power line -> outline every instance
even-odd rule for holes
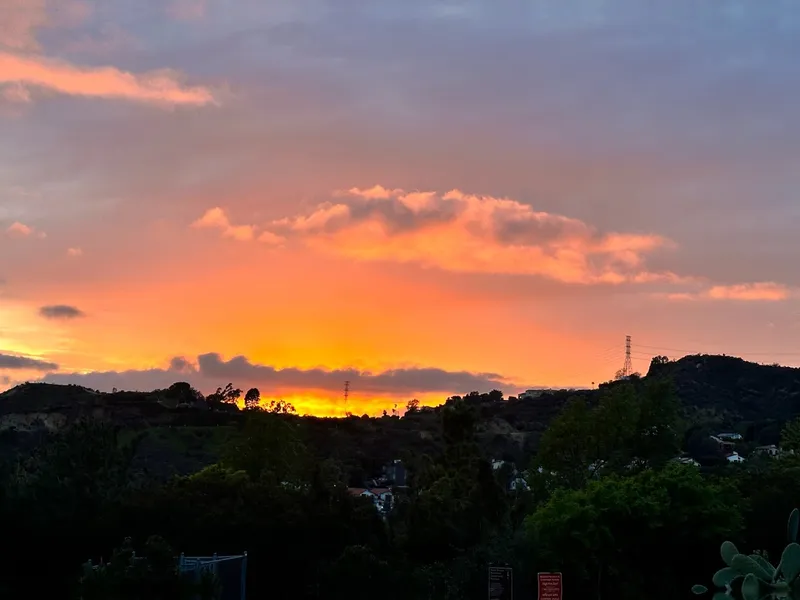
[[[647,345],[637,343],[637,348],[642,348],[670,352],[674,352],[685,355],[700,354],[710,354],[710,352],[698,352],[697,349],[693,350],[689,350]],[[753,356],[781,356],[800,357],[800,352],[754,352],[746,351],[741,354]]]

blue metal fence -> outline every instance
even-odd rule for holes
[[[189,574],[199,578],[206,573],[212,573],[219,582],[221,591],[221,600],[246,600],[246,584],[247,554],[220,556],[216,554],[209,557],[187,557],[182,553],[178,560],[178,568],[181,573]]]

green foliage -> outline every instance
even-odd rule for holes
[[[780,448],[785,451],[789,451],[800,452],[800,417],[787,423],[784,427],[781,433]]]
[[[537,571],[562,571],[576,597],[636,598],[641,597],[680,598],[682,584],[690,585],[691,578],[699,571],[696,558],[709,550],[720,536],[737,532],[742,520],[736,504],[730,501],[729,488],[706,480],[692,467],[671,465],[660,471],[648,470],[630,477],[609,476],[589,483],[583,490],[558,490],[549,501],[525,520],[525,529],[528,541],[536,555]],[[659,590],[652,589],[652,581],[659,581]]]
[[[622,473],[646,466],[662,466],[679,451],[678,408],[670,383],[658,381],[638,386],[629,383],[619,384],[603,390],[597,407],[592,411],[582,399],[576,398],[569,402],[561,415],[555,419],[542,437],[538,459],[543,468],[560,474],[568,487],[580,487],[593,476],[608,473]]]
[[[763,554],[746,555],[739,553],[735,545],[727,541],[722,543],[720,553],[727,567],[716,572],[712,579],[714,585],[725,590],[727,595],[744,600],[760,600],[784,598],[788,600],[800,598],[800,546],[794,541],[797,537],[798,521],[798,510],[794,509],[790,515],[787,528],[788,545],[784,548],[780,562],[777,567],[771,564]],[[702,585],[695,585],[691,591],[699,596],[708,590]]]
[[[136,555],[131,539],[127,538],[121,547],[115,550],[110,560],[94,567],[88,562],[84,567],[84,574],[80,581],[79,593],[81,600],[174,600],[215,600],[220,597],[217,582],[212,578],[207,577],[196,582],[178,572],[174,551],[161,537],[151,536],[146,543],[141,554]]]
[[[248,414],[242,434],[225,449],[221,464],[231,469],[244,471],[253,479],[267,478],[271,481],[277,483],[289,482],[298,483],[307,479],[311,458],[303,441],[298,422],[286,415],[273,412],[257,411]]]
[[[149,599],[186,597],[171,557],[178,552],[197,555],[249,553],[248,597],[314,599],[375,592],[392,599],[485,599],[487,564],[502,563],[514,566],[515,597],[536,597],[536,571],[563,571],[570,597],[673,600],[687,596],[692,584],[713,573],[710,583],[739,597],[770,593],[780,577],[797,577],[799,546],[779,547],[772,538],[786,526],[783,518],[800,492],[800,462],[790,456],[714,473],[668,463],[677,452],[680,426],[671,386],[652,377],[604,385],[599,392],[580,393],[564,408],[569,393],[547,394],[534,400],[504,400],[500,391],[451,398],[443,407],[411,411],[410,419],[325,419],[295,416],[290,403],[259,404],[255,387],[245,394],[245,412],[232,405],[242,395],[231,384],[211,395],[212,410],[168,410],[159,404],[150,421],[127,424],[123,437],[112,428],[86,423],[66,429],[20,460],[0,465],[0,513],[6,537],[46,551],[47,577],[28,578],[31,555],[12,543],[0,548],[0,593],[1,597],[94,598],[132,598],[138,588]],[[395,491],[390,514],[380,515],[370,500],[348,493],[347,486],[364,487],[390,459],[401,458],[410,470],[410,488]],[[134,561],[130,545],[116,551],[110,562],[80,578],[80,565],[89,557],[108,556],[117,542],[132,532],[143,537],[158,533],[172,548],[154,542],[152,552],[142,548]],[[197,397],[189,384],[180,383],[153,394],[153,402]],[[526,466],[541,437],[541,452],[527,474],[508,467],[494,471],[488,458],[515,459],[517,469]],[[723,568],[715,552],[722,538],[766,551],[743,556],[732,542],[722,545]],[[533,491],[508,491],[509,480],[524,475]],[[683,367],[683,360],[657,365],[659,378]],[[784,559],[778,569],[768,562],[767,552]],[[796,538],[796,515],[787,527],[789,538]],[[691,372],[706,376],[705,363]]]

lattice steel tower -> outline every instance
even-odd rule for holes
[[[625,353],[625,358],[624,365],[622,369],[622,377],[625,378],[629,377],[633,372],[632,366],[631,355],[631,336],[627,334],[626,338]]]

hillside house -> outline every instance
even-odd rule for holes
[[[759,455],[764,455],[772,457],[776,457],[780,455],[781,451],[776,445],[772,444],[773,445],[760,446],[755,448],[753,453]]]
[[[741,463],[745,462],[745,458],[740,455],[736,452],[733,452],[727,456],[726,457],[727,461],[730,463]]]
[[[732,441],[723,439],[718,436],[710,436],[710,439],[714,441],[719,447],[720,451],[726,455],[730,455],[734,453],[735,449],[735,443]]]
[[[735,433],[719,433],[716,437],[723,441],[734,442],[742,441],[743,438],[741,434]]]
[[[393,496],[391,489],[387,488],[348,488],[348,493],[356,497],[363,497],[371,500],[376,509],[380,514],[386,514],[390,511],[392,506]]]

